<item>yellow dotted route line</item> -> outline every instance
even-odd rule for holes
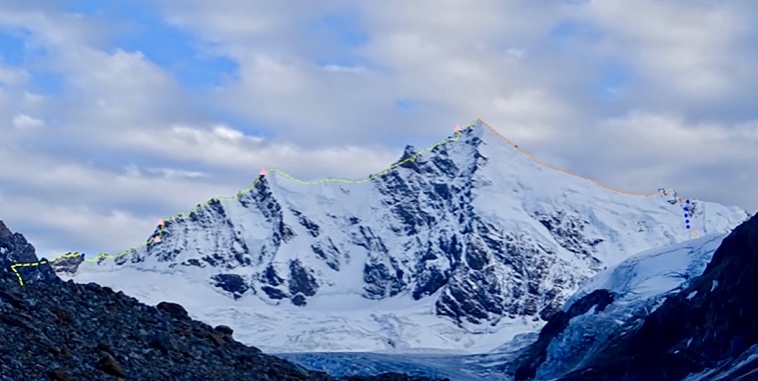
[[[10,266],[11,270],[14,272],[18,279],[20,284],[22,285],[24,284],[22,278],[16,269],[18,267],[29,267],[43,265],[48,263],[48,262],[44,260],[42,261],[30,263],[16,263]]]
[[[597,186],[607,190],[622,194],[638,196],[655,196],[661,194],[665,195],[670,191],[662,191],[651,193],[628,192],[605,186],[594,180],[540,161],[536,157],[520,148],[514,143],[481,119],[476,119],[450,137],[416,153],[412,156],[394,164],[384,170],[365,179],[357,180],[330,178],[311,181],[300,180],[277,168],[266,169],[270,172],[276,172],[288,179],[301,184],[316,184],[337,182],[351,184],[362,184],[376,179],[405,163],[413,161],[421,154],[431,151],[437,147],[459,139],[462,131],[473,127],[478,121],[520,153],[526,156],[538,164],[592,183]],[[240,191],[233,197],[217,197],[198,205],[187,213],[179,213],[173,217],[167,218],[159,221],[159,231],[157,235],[145,242],[115,255],[110,255],[106,253],[101,253],[90,259],[85,258],[83,253],[77,252],[69,252],[49,261],[42,261],[30,263],[17,263],[10,266],[11,270],[16,274],[20,284],[24,285],[23,279],[17,270],[18,267],[29,267],[42,265],[70,258],[82,258],[82,262],[97,262],[104,259],[116,259],[152,243],[160,243],[166,221],[172,221],[182,217],[188,216],[215,201],[236,201],[245,193],[251,191],[260,181],[263,175],[259,175],[249,188]],[[682,201],[685,199],[677,195],[678,200]],[[689,231],[697,236],[693,229]]]

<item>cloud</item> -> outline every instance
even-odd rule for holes
[[[25,114],[18,114],[13,118],[12,122],[14,126],[19,129],[32,129],[44,127],[46,125],[43,120],[37,119]]]
[[[572,17],[595,26],[602,33],[598,42],[582,47],[582,52],[589,55],[611,57],[624,62],[633,70],[638,79],[629,93],[630,100],[639,106],[696,113],[698,108],[712,115],[727,110],[736,116],[744,117],[748,102],[739,99],[749,94],[754,97],[758,92],[744,84],[758,82],[758,75],[753,68],[758,52],[749,42],[758,32],[754,16],[758,8],[755,4],[749,3],[698,1],[694,2],[674,1],[643,1],[631,3],[594,1],[575,8]],[[742,110],[724,106],[735,102],[741,106]]]
[[[368,70],[364,67],[358,66],[349,66],[333,64],[329,64],[322,67],[322,68],[327,71],[333,72],[356,73],[366,72]]]
[[[747,174],[758,172],[758,121],[732,123],[718,122],[698,122],[674,113],[667,114],[638,111],[632,111],[624,116],[601,121],[592,128],[593,136],[581,135],[567,136],[564,141],[553,143],[548,150],[554,153],[564,152],[564,156],[572,155],[573,161],[564,164],[571,169],[603,180],[607,184],[618,188],[644,192],[660,187],[676,189],[685,196],[735,205],[748,206],[755,205],[755,196],[746,190],[754,187],[755,179]]]
[[[208,176],[206,173],[194,171],[190,171],[168,168],[145,168],[143,169],[135,165],[130,165],[124,168],[126,175],[130,177],[149,176],[153,176],[171,180],[172,179],[195,179]]]
[[[19,85],[27,81],[30,75],[25,71],[20,69],[16,69],[0,66],[0,85],[7,86]]]
[[[293,13],[287,2],[166,0],[155,3],[145,1],[132,8],[106,7],[74,11],[54,1],[8,1],[0,5],[0,31],[21,38],[21,60],[0,62],[0,161],[0,218],[17,220],[16,229],[30,232],[43,250],[119,250],[145,239],[152,231],[155,218],[173,215],[215,196],[232,195],[250,185],[261,167],[277,167],[305,180],[327,177],[364,178],[398,159],[405,144],[425,147],[445,137],[454,125],[480,117],[539,158],[617,187],[643,192],[670,186],[692,196],[758,210],[753,173],[758,173],[756,153],[758,74],[753,63],[757,61],[758,6],[748,2],[658,1],[507,2],[492,0],[454,1],[306,2]],[[187,57],[162,58],[160,43],[172,52]],[[203,77],[214,81],[192,79],[200,67]]]
[[[212,165],[216,168],[237,171],[248,176],[256,174],[259,167],[278,167],[297,176],[310,179],[326,176],[349,177],[353,176],[364,177],[372,171],[376,171],[384,168],[399,158],[401,152],[377,146],[342,146],[319,148],[308,148],[289,143],[269,141],[259,137],[245,135],[240,131],[221,124],[209,127],[198,126],[176,125],[171,128],[169,132],[158,135],[147,132],[124,135],[121,139],[122,143],[140,151],[178,162],[196,163],[202,166]]]
[[[40,258],[44,257],[51,259],[70,251],[81,251],[93,256],[102,251],[113,253],[129,248],[148,238],[153,226],[145,216],[136,216],[128,211],[115,209],[105,212],[94,210],[84,205],[51,204],[41,199],[19,195],[10,196],[0,191],[0,204],[4,211],[3,220],[9,224],[12,230],[20,232],[34,245]],[[160,215],[153,215],[156,220]]]
[[[496,99],[525,104],[537,93],[548,94],[553,91],[527,70],[534,62],[521,62],[532,56],[527,47],[541,38],[542,30],[548,28],[554,10],[542,11],[529,7],[485,1],[466,3],[447,2],[444,7],[427,1],[411,5],[398,1],[345,8],[336,11],[333,4],[313,5],[291,20],[281,20],[287,6],[256,2],[233,6],[225,2],[217,8],[198,1],[187,7],[171,2],[163,2],[168,20],[194,33],[199,38],[216,47],[215,53],[233,58],[239,65],[238,80],[217,91],[217,104],[258,124],[277,125],[278,136],[295,143],[327,145],[336,133],[341,141],[356,144],[380,141],[396,141],[398,135],[409,133],[404,125],[416,125],[412,133],[430,142],[439,136],[440,127],[468,121],[480,115],[494,121],[501,116],[492,109]],[[329,40],[311,41],[312,35],[301,33],[315,22],[334,12],[350,12],[367,38],[343,44]],[[418,112],[408,113],[394,107],[398,98],[416,100],[425,107]],[[534,118],[524,114],[515,117],[512,110],[501,117],[505,121]],[[234,14],[249,14],[253,15],[251,20],[240,20]],[[372,113],[381,114],[382,118],[365,118]],[[561,103],[556,99],[552,99],[550,105]],[[523,131],[534,126],[517,127]],[[523,14],[515,19],[509,14]]]

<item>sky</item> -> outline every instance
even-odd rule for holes
[[[262,167],[276,167],[304,180],[331,177],[359,179],[390,166],[408,143],[422,149],[448,137],[454,126],[480,118],[541,160],[620,189],[641,192],[673,187],[680,195],[744,208],[753,214],[758,207],[758,2],[695,0],[510,1],[496,0],[384,0],[380,1],[138,0],[5,0],[0,3],[0,217],[12,230],[22,232],[48,259],[69,251],[117,253],[148,239],[158,219],[184,212],[214,196],[232,196],[252,183]]]

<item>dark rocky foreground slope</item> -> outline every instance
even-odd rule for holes
[[[682,290],[669,296],[661,306],[644,318],[643,322],[631,331],[620,330],[576,370],[559,377],[560,381],[587,381],[600,380],[617,381],[722,380],[739,381],[758,380],[758,214],[735,229],[721,244],[703,274],[685,285]],[[530,379],[534,374],[534,370],[544,358],[545,342],[561,330],[566,318],[584,311],[571,311],[565,316],[557,316],[543,330],[539,339],[514,366],[516,379]],[[598,301],[588,300],[586,304],[598,305]],[[600,306],[607,304],[605,299]]]
[[[308,371],[287,361],[261,353],[257,348],[246,346],[234,340],[232,330],[225,326],[214,327],[192,320],[180,305],[163,302],[154,307],[142,304],[132,297],[92,283],[85,285],[61,281],[49,272],[49,266],[31,266],[20,269],[28,283],[22,287],[8,266],[18,261],[37,262],[33,247],[18,233],[13,234],[0,221],[0,311],[0,381],[73,380],[256,380],[336,380],[325,373]],[[351,377],[339,379],[343,381],[362,381],[425,380],[429,379],[396,374],[386,374],[374,377]]]

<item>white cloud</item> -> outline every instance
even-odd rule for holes
[[[24,70],[20,69],[16,69],[0,66],[0,86],[8,86],[19,85],[25,83],[29,78],[29,74]]]
[[[310,6],[293,18],[284,20],[281,15],[290,14],[285,3],[250,2],[233,6],[226,2],[219,6],[194,1],[190,7],[165,1],[168,19],[216,47],[215,52],[235,59],[240,66],[239,80],[218,91],[218,104],[241,114],[259,124],[275,125],[280,136],[296,143],[328,145],[338,133],[341,141],[357,144],[379,141],[394,141],[407,130],[404,126],[413,125],[430,139],[439,135],[439,128],[482,116],[494,122],[538,118],[512,110],[502,113],[491,109],[495,100],[507,99],[520,105],[532,101],[529,94],[554,92],[542,78],[531,71],[529,48],[549,28],[556,14],[556,9],[539,10],[533,7],[492,1],[461,2],[416,2],[389,1],[380,3],[362,3],[351,11],[369,37],[366,44],[352,47],[336,46],[329,42],[311,40],[306,30],[310,21],[334,11],[334,5],[326,3]],[[366,65],[348,65],[337,62],[319,64],[323,57],[345,55],[357,56]],[[426,106],[422,112],[408,113],[394,106],[398,99],[410,99]],[[553,96],[549,103],[565,109],[560,98]],[[250,27],[236,15],[251,14]],[[324,71],[351,74],[350,76],[324,75]],[[535,126],[515,126],[522,133]]]
[[[331,64],[323,66],[323,69],[330,72],[343,73],[359,73],[367,71],[366,67],[356,66],[350,66]]]
[[[127,177],[136,178],[144,176],[154,176],[161,177],[165,179],[195,179],[208,176],[205,173],[196,171],[188,171],[179,169],[167,168],[147,168],[143,169],[135,165],[129,165],[124,168],[124,172]]]
[[[748,39],[757,32],[754,14],[757,10],[754,4],[730,2],[710,2],[658,1],[645,0],[633,2],[594,1],[576,9],[575,17],[588,22],[602,30],[602,47],[596,51],[606,54],[612,53],[635,67],[637,73],[645,79],[644,85],[667,90],[665,95],[697,101],[712,101],[741,91],[747,79],[755,82],[758,78],[752,62],[757,58],[755,47],[751,49]]]
[[[146,239],[152,232],[155,219],[162,217],[158,214],[147,216],[137,216],[127,211],[115,209],[105,212],[95,210],[85,205],[50,204],[43,199],[15,194],[11,196],[0,192],[0,208],[4,210],[2,219],[15,231],[21,232],[37,249],[38,257],[54,258],[68,251],[83,251],[90,255],[95,255],[102,251],[113,253],[129,248]]]
[[[0,64],[0,119],[17,128],[1,125],[0,154],[0,166],[0,218],[20,220],[26,227],[43,226],[32,238],[47,250],[81,245],[115,251],[142,239],[153,230],[154,217],[170,216],[215,196],[232,195],[250,185],[261,167],[277,167],[305,180],[327,177],[363,178],[397,160],[405,143],[423,147],[444,137],[454,125],[480,117],[542,159],[621,188],[646,191],[665,185],[706,199],[758,209],[754,194],[758,127],[753,103],[758,94],[755,44],[757,6],[739,3],[667,1],[555,3],[506,2],[493,0],[451,1],[313,2],[299,4],[296,13],[286,1],[160,1],[165,19],[196,38],[186,44],[201,47],[201,54],[232,59],[239,69],[212,89],[189,91],[150,55],[125,49],[114,38],[125,25],[100,15],[69,15],[52,3],[4,2],[0,7],[0,26],[25,31],[27,47],[45,57],[21,68]],[[325,34],[311,28],[329,15],[343,15],[366,37],[362,43],[344,43],[345,25]],[[54,72],[63,77],[61,94],[46,94],[33,87],[32,69]],[[614,82],[605,78],[611,66],[625,72],[627,78]],[[579,28],[558,39],[552,34],[564,24]],[[54,216],[75,221],[69,228],[45,220]],[[45,126],[44,134],[22,134],[22,127]],[[411,102],[415,107],[396,107],[398,101]],[[94,226],[100,229],[97,237],[87,236]]]
[[[227,126],[213,126],[209,128],[195,126],[177,125],[168,132],[157,136],[148,132],[140,133],[134,132],[123,136],[120,140],[133,148],[179,162],[198,163],[204,165],[211,165],[229,170],[234,170],[243,175],[253,174],[260,167],[278,167],[297,176],[308,178],[316,178],[323,175],[348,177],[353,176],[363,177],[372,171],[381,170],[400,157],[401,151],[375,146],[351,146],[316,148],[311,148],[285,143],[269,141],[253,136],[248,136]]]
[[[238,141],[244,138],[244,134],[240,131],[236,130],[224,125],[215,125],[212,130],[215,135],[223,139],[233,141]]]
[[[24,130],[27,129],[32,129],[41,128],[46,126],[46,124],[43,120],[37,119],[28,115],[24,114],[18,114],[13,118],[12,123],[16,128]]]
[[[24,102],[30,105],[34,105],[39,104],[43,102],[47,99],[47,97],[27,91],[24,91]]]
[[[592,131],[592,135],[577,133],[551,145],[550,152],[563,152],[563,157],[573,157],[567,164],[570,169],[587,175],[617,188],[643,192],[660,187],[676,189],[685,196],[751,208],[756,206],[755,195],[749,190],[755,187],[755,178],[745,174],[758,172],[758,122],[718,123],[693,121],[680,115],[633,111],[621,117],[599,121],[597,125],[585,131]]]

